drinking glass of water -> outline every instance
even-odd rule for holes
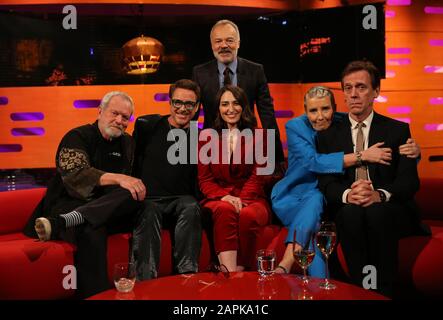
[[[116,263],[114,266],[114,271],[113,276],[114,282],[116,289],[120,292],[126,293],[132,291],[135,283],[136,278],[135,273],[135,264],[128,262],[124,262],[122,263]]]
[[[322,222],[319,230],[316,235],[316,244],[317,246],[325,257],[326,261],[326,276],[324,281],[319,284],[320,288],[327,290],[332,290],[336,288],[336,286],[328,281],[329,276],[328,273],[328,259],[330,255],[333,251],[336,244],[336,227],[334,223],[326,221]]]
[[[257,251],[257,269],[261,277],[265,277],[272,274],[274,270],[275,261],[276,255],[274,250],[270,249],[262,249]]]

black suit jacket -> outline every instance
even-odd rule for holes
[[[413,199],[414,195],[419,190],[419,182],[416,159],[411,159],[399,154],[399,146],[405,143],[410,136],[409,125],[381,115],[374,112],[374,116],[370,127],[368,147],[378,142],[385,142],[384,146],[392,148],[392,158],[391,165],[374,164],[370,163],[368,165],[369,175],[375,189],[384,189],[392,194],[390,201],[398,203],[402,205],[411,213],[416,216],[416,221],[419,222],[419,218],[418,211]],[[318,133],[318,151],[321,153],[328,153],[344,151],[345,154],[354,152],[351,131],[351,124],[348,117],[341,122],[335,123],[328,129]],[[328,202],[335,209],[343,205],[342,200],[342,195],[345,190],[348,189],[355,180],[355,167],[346,168],[344,175],[339,175],[329,174],[319,175],[319,186],[321,190],[325,195]]]
[[[237,74],[237,85],[243,89],[247,96],[250,106],[254,111],[254,104],[257,104],[257,109],[263,128],[268,129],[275,129],[276,137],[276,158],[277,162],[285,161],[278,126],[275,117],[273,102],[269,89],[262,64],[255,63],[245,59],[238,57]],[[193,67],[192,79],[200,86],[201,92],[201,100],[204,110],[204,128],[212,128],[218,112],[218,107],[215,100],[217,92],[220,88],[217,65],[217,60],[215,60]],[[196,117],[199,117],[197,112]]]

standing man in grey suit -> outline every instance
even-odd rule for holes
[[[210,35],[210,39],[213,52],[216,59],[194,67],[192,78],[201,87],[201,101],[204,108],[204,128],[212,128],[218,111],[218,107],[215,103],[215,98],[219,89],[225,85],[229,84],[241,87],[246,92],[250,106],[254,109],[254,102],[256,105],[263,129],[275,129],[275,158],[277,163],[283,163],[284,157],[278,126],[275,117],[273,101],[269,89],[263,67],[264,66],[236,56],[240,45],[240,35],[239,30],[236,24],[229,20],[219,20],[212,28]]]

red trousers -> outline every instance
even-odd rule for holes
[[[244,201],[249,204],[238,213],[236,212],[234,206],[228,202],[219,200],[215,201],[209,201],[203,204],[203,207],[209,209],[212,214],[214,233],[214,238],[215,250],[217,254],[224,251],[237,250],[237,264],[243,266],[247,269],[252,270],[256,270],[256,242],[259,230],[259,227],[267,225],[270,221],[271,213],[270,207],[266,200],[262,199],[258,199],[253,201]]]

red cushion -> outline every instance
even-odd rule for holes
[[[432,236],[413,236],[400,239],[399,244],[399,278],[401,283],[412,285],[415,289],[424,294],[439,297],[443,296],[443,221],[429,221],[423,221],[430,226],[432,231]],[[339,245],[337,251],[340,263],[345,272],[349,277],[349,273],[341,246]]]
[[[47,188],[34,188],[36,189],[16,190],[17,191],[0,192],[0,203],[2,204],[0,210],[0,235],[15,232],[19,232],[23,230],[26,223],[37,205],[45,193]]]
[[[279,234],[281,229],[281,227],[276,225],[268,225],[261,228],[260,229],[257,238],[257,242],[256,246],[257,250],[262,249],[268,248],[271,249],[276,249],[273,247],[269,247],[274,240]],[[277,245],[277,242],[274,244]]]
[[[430,221],[428,221],[432,231],[432,236],[428,237],[420,236],[408,237],[400,240],[399,249],[400,268],[399,272],[402,283],[412,283],[419,292],[434,296],[443,296],[443,227],[440,221],[437,223],[441,226],[435,225]]]
[[[8,241],[19,240],[30,239],[22,233],[18,232],[15,233],[12,233],[0,235],[0,243],[3,242]]]
[[[57,241],[43,242],[28,238],[28,239],[6,241],[0,243],[0,299],[47,299],[66,298],[74,293],[70,290],[65,290],[62,285],[65,274],[63,274],[63,268],[67,265],[72,265],[73,246],[66,243]]]
[[[420,179],[420,188],[415,197],[417,203],[420,209],[422,219],[434,220],[438,220],[443,221],[443,207],[441,204],[441,197],[443,193],[443,179]]]
[[[108,278],[113,285],[113,268],[116,263],[123,262],[127,262],[129,259],[129,245],[130,233],[122,233],[120,234],[116,234],[108,237],[108,250],[107,254],[108,260]]]

